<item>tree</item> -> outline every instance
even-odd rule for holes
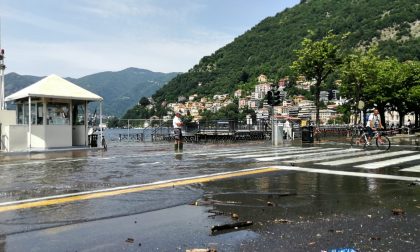
[[[294,61],[291,67],[295,72],[302,74],[309,80],[315,79],[315,94],[316,116],[316,124],[318,128],[320,124],[319,110],[320,108],[320,97],[321,85],[326,78],[334,71],[340,63],[340,48],[337,42],[338,42],[339,37],[330,31],[327,35],[320,40],[316,41],[309,38],[304,38],[301,44],[301,49],[295,50],[298,59]]]
[[[415,86],[410,89],[409,100],[411,103],[415,105],[414,109],[415,117],[415,127],[419,127],[420,125],[419,117],[420,115],[420,85],[416,85],[418,86]]]
[[[107,123],[107,127],[110,128],[114,128],[119,127],[119,119],[116,117],[112,117],[108,119]]]
[[[372,85],[376,82],[376,78],[377,62],[379,61],[379,57],[376,54],[376,48],[371,48],[366,52],[360,51],[356,51],[346,56],[340,69],[340,73],[339,75],[342,82],[340,89],[341,94],[345,97],[352,98],[354,107],[352,108],[355,113],[355,118],[354,123],[357,124],[358,107],[359,101],[366,101],[367,98],[365,92],[363,92],[364,88],[368,86]]]
[[[386,59],[382,59],[376,62],[374,74],[372,77],[373,81],[362,90],[366,96],[366,99],[371,106],[374,105],[379,111],[381,116],[382,124],[385,125],[385,119],[384,115],[386,110],[398,110],[401,119],[406,111],[406,106],[405,102],[407,99],[408,90],[403,91],[405,89],[402,85],[403,76],[401,66],[397,59],[393,58],[388,58]]]
[[[420,62],[418,61],[409,61],[404,63],[409,72],[409,74],[405,80],[405,84],[410,87],[408,94],[407,102],[408,106],[415,114],[415,127],[420,127],[420,122],[419,118],[420,114]]]
[[[150,104],[150,102],[148,98],[144,97],[142,97],[139,102],[140,105],[144,107],[145,107]]]

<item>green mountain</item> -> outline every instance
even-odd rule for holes
[[[176,101],[178,96],[186,96],[196,93],[200,96],[211,96],[218,93],[231,93],[239,87],[250,90],[256,82],[257,75],[264,74],[271,79],[278,79],[291,74],[289,66],[295,59],[294,49],[299,48],[302,39],[308,35],[308,31],[313,31],[316,37],[321,38],[330,30],[337,34],[350,33],[343,45],[344,49],[368,46],[374,44],[378,45],[380,55],[394,56],[402,60],[419,59],[420,55],[420,4],[418,0],[302,0],[299,4],[272,17],[267,18],[229,44],[218,50],[211,55],[202,58],[199,63],[192,68],[186,73],[178,75],[163,88],[157,91],[153,98],[159,102],[165,100],[169,102]]]
[[[102,72],[82,77],[77,79],[73,78],[65,78],[78,85],[103,97],[104,99],[104,114],[120,116],[128,109],[138,103],[141,97],[145,96],[147,97],[151,95],[179,73],[160,73],[142,69],[134,68],[129,68],[116,72]],[[5,90],[6,96],[34,83],[44,77],[21,75],[14,73],[10,73],[5,76]]]

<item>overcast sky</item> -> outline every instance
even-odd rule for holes
[[[117,71],[130,67],[135,67],[164,72],[185,72],[196,64],[204,56],[212,53],[249,29],[268,16],[272,16],[286,8],[294,6],[300,0],[67,0],[0,0],[1,32],[1,45],[6,51],[6,73],[15,72],[21,74],[43,76],[53,73],[66,77],[81,77],[85,75],[103,71]]]

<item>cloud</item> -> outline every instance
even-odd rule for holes
[[[13,8],[5,5],[6,6],[2,6],[2,14],[5,22],[3,23],[22,24],[27,30],[30,26],[32,28],[36,28],[55,33],[61,34],[65,33],[66,37],[73,35],[83,36],[87,36],[90,32],[78,25],[63,21],[58,21],[58,19],[46,16],[47,15],[37,15],[33,13],[20,9]],[[45,38],[49,38],[46,35]],[[6,26],[2,28],[7,28]]]
[[[2,42],[7,50],[7,70],[23,74],[44,75],[55,73],[63,76],[78,77],[100,71],[119,70],[129,67],[139,67],[161,72],[186,71],[198,63],[202,57],[210,54],[231,41],[248,27],[243,19],[244,14],[251,23],[253,11],[248,11],[251,2],[231,11],[228,7],[241,1],[226,2],[221,0],[158,0],[81,0],[67,1],[45,0],[38,2],[24,2],[9,0],[2,0],[1,13],[6,19]]]
[[[159,1],[160,6],[153,1],[144,0],[140,1],[124,0],[120,1],[106,0],[102,1],[90,0],[76,0],[75,3],[64,2],[62,8],[68,10],[80,21],[87,17],[90,21],[87,25],[77,23],[72,20],[64,23],[65,18],[58,20],[52,16],[43,17],[39,12],[29,13],[23,9],[17,9],[9,8],[8,19],[43,29],[48,29],[49,33],[42,32],[38,37],[32,37],[23,32],[9,35],[4,43],[7,49],[7,71],[14,71],[22,74],[45,75],[55,73],[62,76],[79,77],[101,71],[111,70],[115,71],[130,67],[136,67],[165,72],[184,72],[199,62],[200,58],[213,52],[227,43],[233,40],[233,36],[216,30],[201,27],[190,22],[182,27],[178,22],[183,22],[190,19],[193,13],[198,13],[202,7],[200,3],[192,4],[190,0],[168,1],[165,9],[165,1]],[[110,23],[108,19],[120,19],[124,19],[135,24],[125,25],[122,21]],[[156,22],[140,19],[151,16]],[[170,8],[175,2],[181,5],[176,8]],[[166,17],[166,23],[155,24]],[[135,18],[126,17],[134,14]],[[66,33],[62,37],[59,33]],[[79,15],[74,13],[85,13]]]
[[[7,67],[8,72],[16,71],[15,67],[19,69],[19,73],[23,74],[44,75],[55,73],[65,77],[80,77],[85,75],[103,71],[117,71],[129,67],[136,67],[148,69],[153,71],[168,72],[184,72],[199,62],[200,58],[213,52],[217,49],[226,44],[225,38],[219,40],[215,40],[204,43],[197,40],[155,40],[123,42],[116,40],[111,40],[106,43],[85,42],[67,43],[45,43],[22,41],[17,41],[11,42],[15,45],[7,52]],[[32,48],[28,52],[27,48]]]
[[[181,20],[195,14],[204,9],[204,5],[198,1],[184,0],[179,0],[175,1],[169,0],[164,1],[146,0],[82,0],[76,5],[72,4],[71,6],[76,9],[103,17],[110,17],[133,16],[143,18],[151,17],[155,18],[158,17],[166,19],[176,19]]]

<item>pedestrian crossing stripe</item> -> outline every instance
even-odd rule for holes
[[[414,166],[409,168],[402,169],[399,171],[408,172],[420,172],[420,165],[416,165],[418,166]]]
[[[231,153],[224,153],[220,155],[214,155],[218,157],[225,157],[233,159],[240,159],[253,158],[257,161],[261,162],[274,161],[280,161],[284,163],[297,164],[313,162],[317,165],[339,166],[345,164],[350,164],[395,157],[397,158],[390,159],[354,166],[355,168],[372,169],[376,169],[402,163],[418,160],[420,160],[420,154],[411,155],[409,154],[419,153],[415,151],[404,151],[388,152],[384,153],[380,150],[363,151],[359,149],[326,148],[316,147],[303,148],[299,147],[287,147],[277,149],[239,152]],[[420,165],[413,167],[404,169],[400,171],[420,172]],[[402,155],[409,155],[402,157],[396,157]]]
[[[258,155],[260,153],[259,155],[263,154],[274,154],[280,152],[302,150],[302,148],[293,147],[289,147],[287,148],[278,149],[272,150],[243,150],[242,152],[226,153],[220,154],[216,153],[215,155],[218,157],[232,157],[236,156],[240,154],[247,155]],[[320,147],[313,147],[310,149],[320,149]]]
[[[349,157],[353,157],[369,155],[376,153],[381,152],[380,150],[367,151],[363,151],[363,153],[361,149],[349,149],[341,151],[344,154],[330,155],[332,153],[326,153],[327,155],[323,155],[316,157],[312,157],[304,159],[300,159],[291,161],[290,162],[295,164],[311,162],[315,162],[327,160],[331,160],[341,158]]]
[[[302,157],[313,156],[323,153],[329,152],[330,153],[333,151],[342,151],[338,148],[330,148],[326,149],[323,149],[315,152],[313,151],[307,151],[301,152],[299,153],[294,153],[293,155],[289,155],[272,157],[268,157],[256,158],[256,160],[261,162],[270,161],[281,160],[288,159],[292,159],[298,157]],[[297,154],[299,155],[297,156],[296,154]],[[300,154],[303,153],[305,154]]]
[[[409,154],[415,153],[415,151],[398,151],[394,152],[387,152],[385,153],[372,155],[354,158],[344,159],[333,161],[317,163],[316,164],[320,165],[333,166],[337,166],[341,165],[357,163],[362,162],[375,160],[392,157]]]
[[[341,171],[337,170],[323,169],[307,168],[292,166],[270,166],[270,168],[276,168],[280,170],[285,170],[301,172],[315,173],[322,174],[326,174],[342,176],[349,176],[366,178],[383,179],[398,180],[403,181],[416,182],[420,181],[420,177],[399,176],[397,175],[380,174],[374,173],[361,172]]]
[[[358,168],[371,169],[377,169],[389,166],[407,162],[418,160],[420,159],[420,154],[416,154],[418,155],[413,155],[402,157],[391,159],[386,160],[377,162],[369,163],[361,165],[356,166],[354,166]]]
[[[211,154],[216,155],[221,154],[219,155],[225,154],[229,154],[240,153],[244,152],[244,149],[238,148],[233,148],[235,149],[231,149],[225,150],[227,149],[219,150],[210,150],[212,149],[197,152],[195,153],[191,153],[194,155],[199,155],[199,156]],[[254,151],[270,151],[278,149],[279,148],[267,147],[259,147],[261,148],[256,147],[258,148],[253,148]],[[293,148],[297,148],[295,147],[290,147]]]
[[[233,159],[250,158],[256,158],[270,156],[279,156],[283,155],[296,154],[312,152],[316,152],[323,151],[321,150],[317,148],[318,149],[311,149],[305,150],[301,149],[295,150],[282,150],[280,153],[279,151],[272,153],[253,154],[244,155],[240,156],[234,156],[228,157]]]

